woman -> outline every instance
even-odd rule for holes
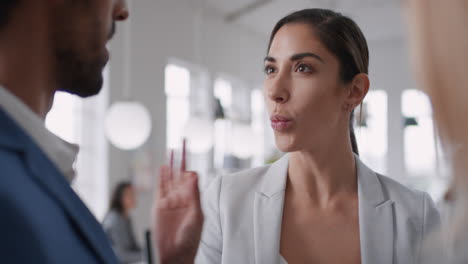
[[[352,20],[338,13],[321,9],[307,9],[287,15],[277,23],[272,32],[265,62],[264,92],[277,147],[288,155],[271,165],[217,178],[206,191],[204,195],[205,226],[197,258],[198,263],[377,263],[418,263],[421,259],[420,249],[422,241],[431,230],[440,223],[440,218],[430,197],[425,193],[409,189],[394,181],[371,170],[359,160],[350,120],[354,108],[361,103],[369,88],[368,67],[368,47],[362,32]]]
[[[133,185],[129,182],[121,182],[116,187],[112,195],[110,206],[110,209],[103,222],[103,227],[111,242],[114,250],[116,254],[122,263],[133,263],[142,261],[142,251],[135,238],[130,217],[130,212],[136,205],[135,195]]]

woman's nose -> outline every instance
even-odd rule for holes
[[[288,86],[287,81],[282,78],[282,77],[279,76],[269,84],[267,84],[267,88],[268,94],[269,99],[275,102],[276,103],[281,104],[287,102],[289,98]]]
[[[277,96],[276,96],[272,99],[277,103],[282,103],[286,100],[285,99],[283,96],[279,95]]]

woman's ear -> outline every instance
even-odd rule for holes
[[[352,109],[360,104],[361,104],[365,97],[369,89],[370,85],[370,81],[368,75],[363,73],[360,73],[355,76],[350,84],[348,94],[345,100],[345,104],[350,105]]]

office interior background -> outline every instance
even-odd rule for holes
[[[221,174],[270,163],[282,155],[276,148],[263,101],[262,88],[263,73],[262,67],[270,32],[278,19],[295,10],[313,7],[333,9],[353,18],[365,33],[370,49],[370,68],[371,88],[361,109],[356,110],[356,132],[362,160],[371,168],[416,189],[427,191],[437,203],[450,183],[450,177],[434,126],[430,103],[427,96],[419,90],[410,64],[403,8],[398,0],[140,0],[129,1],[131,14],[128,23],[118,24],[117,33],[110,44],[111,59],[105,71],[105,82],[103,91],[99,96],[83,100],[71,95],[58,93],[46,121],[46,127],[66,140],[80,145],[80,152],[76,166],[78,176],[72,185],[100,221],[108,209],[110,192],[118,181],[131,180],[137,188],[138,207],[132,214],[138,240],[143,241],[143,232],[150,227],[151,209],[159,166],[167,162],[169,149],[175,149],[179,158],[183,137],[188,139],[188,168],[199,172],[202,189],[214,178]]]

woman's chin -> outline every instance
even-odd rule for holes
[[[275,137],[275,142],[277,147],[280,151],[285,153],[292,152],[296,151],[298,148],[295,143],[295,142],[292,138],[288,137]]]

